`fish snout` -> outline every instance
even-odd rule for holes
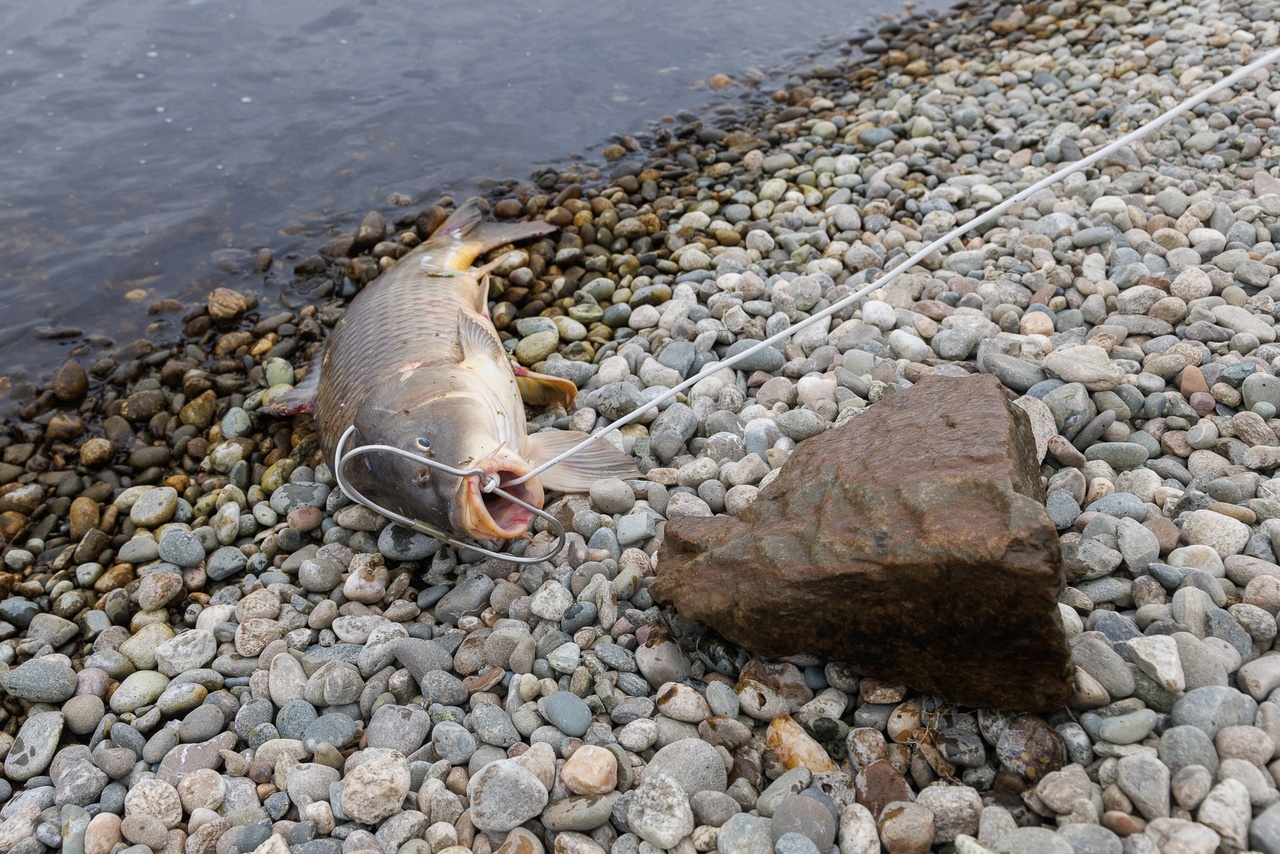
[[[456,530],[478,540],[518,538],[527,534],[535,513],[530,508],[542,509],[545,498],[541,484],[536,477],[520,483],[515,482],[532,470],[527,462],[512,460],[492,460],[479,465],[484,474],[464,478],[454,526]],[[493,485],[497,490],[486,490]]]

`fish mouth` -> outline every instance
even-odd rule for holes
[[[508,463],[495,462],[481,467],[485,474],[479,476],[470,476],[464,479],[460,531],[475,539],[484,540],[499,538],[510,539],[525,536],[535,515],[531,510],[495,492],[485,492],[481,486],[496,476],[500,488],[514,498],[540,510],[544,501],[543,489],[536,478],[520,483],[513,483],[531,470],[526,464],[522,471]]]

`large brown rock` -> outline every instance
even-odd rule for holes
[[[1057,532],[1045,512],[1032,431],[1024,413],[1009,403],[997,378],[980,375],[964,378],[930,377],[878,404],[851,422],[803,442],[752,505],[737,518],[678,517],[668,521],[652,595],[751,651],[770,656],[807,653],[858,664],[867,674],[978,707],[1049,710],[1061,707],[1070,694],[1068,654],[1057,609],[1063,578]]]

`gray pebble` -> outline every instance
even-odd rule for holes
[[[577,737],[584,735],[591,723],[592,715],[590,708],[579,696],[567,691],[556,691],[544,699],[544,712],[549,723],[567,735]]]

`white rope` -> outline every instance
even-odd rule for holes
[[[819,312],[723,361],[708,364],[701,372],[668,390],[643,406],[594,432],[591,437],[539,466],[508,485],[521,483],[570,458],[598,439],[636,420],[660,404],[707,377],[744,360],[765,348],[771,346],[840,311],[909,270],[936,250],[1005,212],[1012,206],[1064,178],[1091,165],[1160,128],[1181,113],[1198,105],[1213,95],[1255,72],[1280,60],[1279,47],[1172,108],[1146,124],[1082,159],[1063,167],[961,226],[954,229],[918,251],[905,262],[882,277]]]

